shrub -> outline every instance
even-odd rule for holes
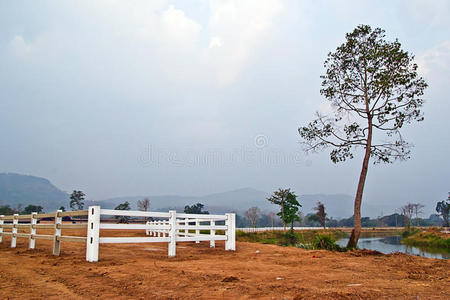
[[[321,249],[333,251],[341,251],[344,249],[337,245],[334,239],[331,235],[319,234],[314,237],[314,238],[312,242],[312,247],[315,249]]]

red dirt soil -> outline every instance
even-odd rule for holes
[[[110,298],[119,299],[306,299],[450,299],[450,262],[446,260],[429,259],[401,254],[384,255],[368,251],[357,251],[345,253],[300,249],[252,243],[238,242],[236,252],[224,251],[224,244],[218,242],[216,249],[209,249],[209,243],[178,243],[176,258],[167,258],[167,243],[106,245],[100,245],[100,259],[98,263],[85,262],[85,249],[83,244],[66,242],[61,243],[61,256],[56,257],[51,254],[51,241],[37,240],[36,250],[28,250],[27,239],[18,238],[17,248],[11,250],[9,237],[4,237],[4,241],[0,246],[0,299],[27,299],[31,298],[66,299]]]

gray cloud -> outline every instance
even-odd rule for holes
[[[361,160],[333,166],[326,153],[306,157],[301,153],[296,128],[308,122],[324,100],[319,94],[323,59],[344,40],[344,34],[362,22],[385,28],[389,37],[396,37],[414,54],[430,85],[426,95],[425,122],[405,130],[404,135],[416,146],[410,161],[390,166],[378,166],[370,168],[365,197],[366,203],[379,203],[394,208],[410,200],[427,203],[427,212],[431,214],[435,202],[445,197],[448,190],[450,142],[447,123],[449,108],[447,96],[449,72],[449,6],[426,2],[426,19],[422,13],[424,2],[397,1],[366,3],[351,1],[322,2],[278,1],[217,1],[188,4],[184,2],[148,1],[125,2],[121,1],[34,2],[4,1],[0,4],[0,134],[4,146],[0,148],[0,170],[30,174],[46,177],[65,190],[82,189],[92,198],[145,194],[202,194],[249,186],[267,191],[280,187],[291,187],[299,193],[354,193]],[[164,162],[156,165],[143,162],[142,155],[150,147],[162,155]],[[268,144],[262,150],[254,145],[255,136],[263,134]],[[256,154],[256,158],[242,158],[244,149]]]

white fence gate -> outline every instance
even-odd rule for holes
[[[54,241],[53,255],[60,255],[60,241],[86,242],[86,260],[90,262],[98,262],[99,244],[118,243],[145,243],[164,242],[168,243],[168,256],[173,258],[176,254],[176,243],[192,241],[198,243],[202,241],[210,241],[210,247],[215,247],[215,241],[225,241],[225,250],[236,250],[235,235],[235,214],[216,215],[194,214],[177,213],[176,211],[160,212],[127,211],[119,210],[102,209],[98,206],[90,206],[88,210],[83,211],[65,212],[58,211],[51,214],[40,214],[5,216],[0,216],[0,242],[2,242],[2,235],[11,235],[11,247],[16,247],[16,237],[29,237],[29,248],[35,248],[35,239],[48,239]],[[145,224],[126,224],[108,223],[100,221],[102,216],[142,217],[156,219],[155,221],[149,221]],[[142,230],[148,235],[144,237],[102,237],[99,232],[103,229],[110,229],[123,231],[130,230]],[[62,224],[62,216],[84,216],[88,215],[88,222],[83,224]],[[62,229],[68,228],[74,229],[87,227],[87,237],[69,236],[62,236]],[[54,229],[54,235],[44,235],[35,233],[37,228]],[[55,219],[54,224],[37,224],[37,220],[50,217]],[[31,233],[18,233],[17,228],[28,228]],[[29,224],[19,224],[19,219],[29,220]],[[12,220],[12,224],[4,224],[4,220]],[[11,232],[5,232],[3,228],[11,228]],[[217,221],[225,225],[216,225]]]

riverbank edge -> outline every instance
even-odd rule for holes
[[[410,246],[422,247],[427,248],[446,251],[446,252],[450,253],[450,237],[444,238],[434,232],[420,231],[410,233],[401,239],[401,243]]]

